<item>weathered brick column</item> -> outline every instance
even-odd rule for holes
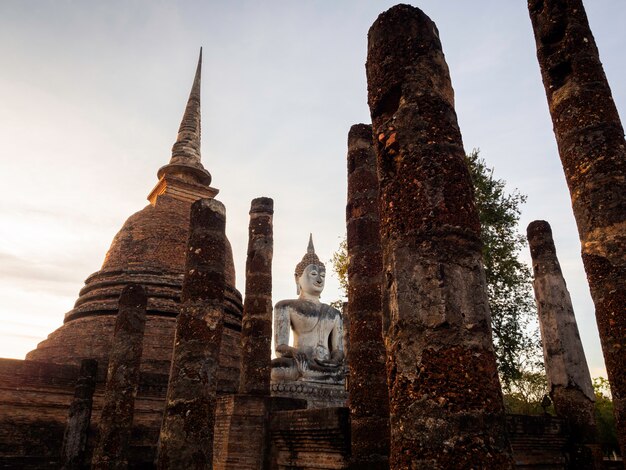
[[[225,227],[225,210],[223,204],[213,199],[200,199],[192,205],[185,275],[182,291],[180,312],[177,319],[173,356],[165,408],[159,441],[157,468],[162,469],[183,468],[212,468],[213,439],[216,399],[216,377],[223,326]]]
[[[557,257],[550,226],[546,221],[534,221],[527,227],[527,235],[533,263],[534,280],[533,284],[539,317],[545,364],[550,393],[557,415],[565,420],[568,424],[570,436],[569,450],[570,456],[570,469],[601,468],[602,454],[596,443],[596,428],[594,409],[595,396],[569,293]]]
[[[273,252],[273,202],[271,198],[261,197],[253,200],[251,204],[249,228],[249,238],[246,267],[246,279],[245,296],[241,338],[242,352],[241,360],[239,394],[269,396],[270,392],[272,317],[273,308],[272,301],[272,276],[271,272]]]
[[[387,351],[391,430],[390,468],[394,469],[419,468],[512,468],[511,450],[506,438],[504,409],[492,341],[490,316],[481,251],[480,228],[472,187],[453,104],[453,91],[436,26],[421,10],[407,5],[397,5],[379,16],[369,31],[367,67],[369,103],[376,142],[380,198],[380,217],[384,280],[383,331]]]
[[[143,340],[146,318],[147,295],[142,286],[135,284],[127,284],[119,297],[119,306],[109,358],[108,371],[103,407],[99,424],[99,441],[92,460],[92,469],[123,469],[128,467],[128,454],[134,414],[134,405],[139,383],[139,371],[143,346]]]
[[[98,364],[96,360],[90,359],[83,359],[81,363],[79,374],[75,388],[74,397],[69,409],[68,418],[64,434],[61,457],[62,469],[67,470],[82,469],[89,429],[92,410],[93,396],[95,390],[97,369]]]
[[[350,369],[349,392],[349,403],[351,418],[351,441],[352,455],[351,468],[385,469],[389,467],[389,402],[385,364],[386,354],[382,336],[382,259],[379,230],[380,226],[378,207],[378,181],[376,173],[376,156],[372,139],[372,126],[363,124],[358,124],[351,127],[348,137],[348,196],[346,212],[347,225],[348,273],[348,288],[347,321],[351,343],[348,349],[348,364]]]
[[[529,0],[528,5],[536,41],[538,58],[559,151],[569,189],[582,247],[582,257],[596,311],[596,317],[615,410],[617,429],[622,455],[626,454],[626,283],[626,145],[623,130],[587,19],[582,0]]]

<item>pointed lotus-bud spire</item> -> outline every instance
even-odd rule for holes
[[[295,273],[296,281],[301,276],[305,269],[308,265],[313,264],[319,266],[324,266],[316,254],[313,243],[312,234],[310,234],[309,240],[306,253],[298,264],[295,269]]]
[[[176,173],[179,175],[186,175],[190,176],[199,183],[209,185],[211,181],[211,177],[209,173],[203,166],[201,162],[201,79],[202,55],[202,48],[201,48],[197,67],[192,87],[180,127],[178,132],[177,139],[172,148],[172,156],[169,164],[159,169],[158,174],[159,179],[166,174]]]

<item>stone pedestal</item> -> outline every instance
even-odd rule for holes
[[[273,382],[271,385],[271,393],[273,397],[282,397],[306,400],[308,409],[317,408],[340,407],[346,406],[348,394],[344,383],[330,383],[307,381],[287,381],[285,382]]]
[[[279,411],[272,414],[270,421],[270,426],[272,453],[272,469],[282,470],[299,469],[347,469],[349,464],[350,446],[350,426],[349,409],[344,407],[332,408],[289,411]]]
[[[285,411],[302,409],[306,407],[306,401],[285,398],[243,394],[225,396],[218,399],[216,407],[216,412],[213,465],[213,470],[254,470],[271,468],[270,461],[270,440],[268,428],[271,413],[275,411]]]

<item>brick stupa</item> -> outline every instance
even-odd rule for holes
[[[183,277],[191,203],[202,198],[213,198],[219,191],[210,186],[211,176],[201,163],[200,145],[201,137],[200,87],[202,52],[200,56],[192,88],[169,163],[158,170],[158,182],[148,197],[150,204],[129,218],[114,238],[101,269],[87,278],[73,309],[66,313],[63,325],[52,333],[26,356],[27,360],[63,364],[79,364],[83,358],[96,358],[101,365],[106,363],[121,291],[129,283],[142,284],[148,293],[147,320],[141,369],[145,372],[168,374]],[[235,275],[231,246],[226,243],[225,329],[220,364],[220,391],[233,392],[237,389],[239,369],[239,335],[242,309],[241,296],[235,287]]]

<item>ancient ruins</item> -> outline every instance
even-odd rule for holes
[[[616,424],[622,455],[626,453],[626,332],[626,199],[626,148],[623,129],[586,15],[582,0],[553,1],[529,0],[528,4],[537,47],[537,53],[560,156],[570,192],[581,243],[582,257],[596,311],[596,317],[616,414]]]
[[[99,427],[100,438],[92,460],[92,468],[124,468],[128,465],[127,458],[133,424],[135,397],[138,391],[140,366],[146,318],[147,297],[145,291],[140,285],[128,284],[122,291],[119,301],[119,308],[109,358],[107,378]]]
[[[571,448],[570,453],[575,461],[575,467],[589,468],[602,462],[595,440],[596,427],[594,409],[595,396],[569,293],[558,262],[550,225],[544,221],[534,221],[529,225],[527,230],[529,245],[533,262],[534,286],[543,345],[544,359],[550,394],[557,414],[567,421],[570,433],[568,444]]]
[[[349,289],[346,315],[349,319],[349,334],[352,341],[347,352],[348,365],[350,369],[349,392],[349,402],[351,421],[351,441],[352,447],[351,468],[388,468],[389,448],[389,403],[385,365],[386,354],[382,336],[383,317],[382,312],[382,257],[379,232],[380,224],[378,206],[378,182],[376,172],[376,155],[372,139],[372,129],[370,125],[358,124],[351,127],[348,137],[348,198],[346,210],[347,236],[347,247],[350,259],[348,269]]]
[[[272,299],[273,221],[282,212],[268,196],[251,201],[244,301],[236,287],[232,251],[225,233],[226,211],[201,160],[201,114],[200,99],[202,51],[170,161],[158,170],[158,182],[148,196],[149,206],[130,216],[113,240],[101,269],[89,276],[65,322],[23,360],[0,359],[0,467],[32,469],[130,468],[303,469],[600,469],[603,465],[597,442],[592,386],[574,315],[548,222],[534,221],[528,228],[546,369],[556,416],[506,415],[497,371],[480,240],[480,225],[454,105],[454,93],[436,24],[418,8],[400,4],[381,14],[369,30],[366,72],[371,123],[351,126],[347,144],[348,193],[346,211],[349,293],[344,313],[320,301],[327,269],[316,254],[312,236],[294,271],[297,299]],[[528,4],[554,127],[579,229],[585,266],[594,301],[617,416],[620,445],[625,451],[626,337],[626,148],[623,131],[580,0],[529,0]]]
[[[486,466],[493,468],[513,468],[510,446],[506,438],[504,408],[491,335],[491,325],[482,260],[478,214],[473,199],[472,186],[454,110],[454,94],[435,25],[424,13],[414,7],[399,5],[380,15],[369,31],[367,65],[368,99],[376,145],[384,287],[383,298],[383,335],[386,349],[391,433],[390,468],[468,468]]]

